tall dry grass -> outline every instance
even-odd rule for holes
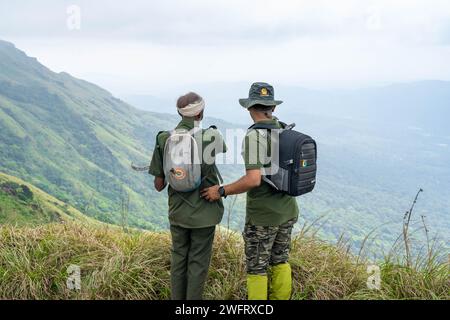
[[[0,299],[170,299],[169,269],[170,265],[170,236],[166,233],[157,233],[133,231],[126,233],[119,229],[105,226],[91,226],[73,222],[61,224],[50,224],[33,228],[6,226],[0,226]],[[291,261],[294,283],[293,299],[449,299],[449,264],[432,261],[427,268],[409,267],[399,261],[387,260],[381,265],[382,290],[367,290],[366,262],[351,255],[345,245],[331,245],[305,233],[301,233],[292,243]],[[219,228],[214,245],[214,253],[205,292],[205,299],[246,299],[245,265],[241,235]],[[66,284],[68,267],[73,264],[81,268],[81,291],[69,290]]]

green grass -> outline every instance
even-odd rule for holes
[[[81,212],[49,195],[43,191],[17,178],[0,173],[0,185],[28,186],[33,196],[13,195],[0,190],[0,299],[170,299],[170,235],[165,232],[153,232],[130,229],[126,232],[116,226],[102,223],[85,216]],[[412,267],[407,267],[401,256],[392,254],[380,263],[382,284],[380,290],[367,290],[367,260],[352,255],[344,240],[333,246],[317,238],[318,231],[313,224],[304,226],[292,243],[291,261],[294,283],[292,299],[449,299],[449,267],[433,254],[419,256]],[[213,257],[205,293],[205,299],[246,299],[244,246],[241,237],[236,233],[220,227],[216,234]],[[67,269],[72,264],[81,268],[81,292],[67,289]]]
[[[0,227],[0,299],[170,299],[169,273],[170,263],[170,236],[166,233],[156,233],[145,231],[124,232],[119,229],[105,225],[99,226],[70,221],[65,223],[53,223],[35,227],[18,227],[6,225]],[[381,290],[367,290],[366,262],[360,262],[343,246],[333,246],[311,236],[301,234],[293,243],[291,256],[294,284],[293,299],[449,299],[449,275],[448,264],[440,264],[434,261],[425,269],[408,268],[403,265],[387,262],[381,264],[382,276]],[[246,299],[245,268],[242,239],[236,234],[220,227],[217,233],[214,245],[214,251],[205,295],[205,299]],[[67,269],[73,263],[81,268],[81,291],[67,290]]]
[[[97,221],[86,216],[76,209],[57,199],[38,188],[20,179],[0,172],[0,224],[10,224],[20,226],[34,226],[54,222],[63,222],[75,220],[95,225],[101,225],[101,222]],[[6,192],[2,187],[6,184],[10,184],[28,187],[32,194],[32,199],[22,200],[19,195],[13,195]]]

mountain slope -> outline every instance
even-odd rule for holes
[[[118,223],[120,219],[121,198],[125,198],[124,194],[129,194],[130,200],[129,223],[136,227],[157,228],[164,224],[166,219],[160,213],[165,212],[165,198],[156,196],[150,185],[148,176],[130,172],[130,162],[147,163],[155,134],[163,127],[173,127],[176,118],[139,111],[117,99],[104,90],[92,84],[76,79],[65,73],[54,73],[6,42],[0,42],[0,127],[2,131],[0,138],[0,169],[6,172],[23,178],[62,200],[105,222]]]
[[[4,174],[0,172],[0,225],[5,224],[33,226],[40,225],[46,223],[75,221],[88,223],[90,225],[101,225],[96,220],[89,218],[74,208],[60,201],[41,190],[15,177]]]
[[[179,116],[140,111],[115,98],[108,92],[94,85],[64,73],[54,73],[10,44],[0,40],[0,170],[26,180],[59,199],[75,207],[89,216],[108,223],[121,224],[124,219],[133,227],[152,229],[167,229],[167,194],[153,191],[151,176],[129,170],[131,162],[147,165],[157,131],[175,127]],[[356,251],[365,242],[365,238],[374,228],[378,228],[372,239],[380,256],[384,252],[377,247],[389,248],[401,229],[402,218],[419,186],[425,189],[415,210],[415,226],[422,226],[421,215],[425,216],[432,235],[438,234],[447,244],[450,226],[448,218],[450,203],[449,136],[434,136],[426,131],[388,123],[354,119],[337,115],[340,109],[330,111],[330,115],[316,115],[302,107],[294,108],[298,97],[277,91],[277,95],[286,102],[276,110],[282,120],[297,123],[297,129],[315,137],[319,144],[319,163],[318,184],[313,193],[299,198],[302,221],[315,221],[320,215],[328,214],[321,234],[334,242],[343,232],[347,235]],[[219,105],[208,99],[208,114],[226,114],[237,122],[250,121],[234,99],[246,93],[234,95],[234,89],[222,92],[219,98],[233,98],[233,105]],[[229,197],[226,202],[228,216],[222,222],[239,231],[244,224],[245,199],[244,195],[239,197],[235,205],[233,197]],[[242,165],[227,166],[222,171],[226,182],[235,180],[244,170]],[[222,131],[234,125],[216,119],[210,119],[206,124],[215,123]],[[228,151],[241,161],[239,141],[234,151]],[[331,108],[326,103],[316,108]],[[216,113],[216,108],[223,108],[221,112]],[[124,206],[129,200],[129,210]],[[425,239],[420,230],[420,240]],[[158,110],[166,112],[160,105]]]
[[[110,93],[95,85],[75,78],[66,73],[55,73],[7,42],[0,40],[0,126],[2,133],[0,137],[0,170],[28,181],[61,200],[74,206],[90,216],[108,223],[121,224],[124,214],[130,226],[151,229],[167,228],[167,199],[165,193],[157,193],[152,186],[152,181],[149,175],[131,171],[131,163],[148,165],[156,134],[161,130],[175,128],[180,116],[140,111],[114,97]],[[206,119],[205,124],[213,122],[223,128],[231,126],[217,119]],[[123,209],[125,203],[129,203],[129,209]]]

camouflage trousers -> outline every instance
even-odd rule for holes
[[[246,224],[244,229],[243,236],[245,243],[245,248],[247,271],[248,274],[263,275],[267,274],[268,267],[288,262],[291,243],[291,238],[293,226],[297,222],[297,218],[294,218],[279,226],[257,226],[250,224]]]

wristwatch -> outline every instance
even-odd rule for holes
[[[225,193],[225,191],[224,186],[220,186],[218,190],[220,197],[226,198],[227,196]]]

